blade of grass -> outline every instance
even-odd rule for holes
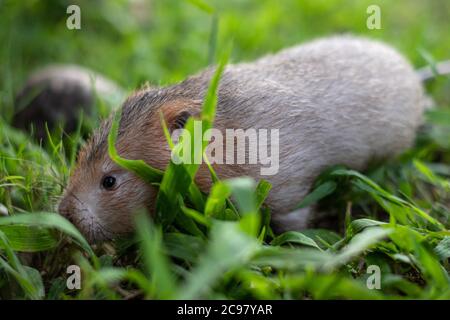
[[[176,284],[171,272],[169,260],[165,254],[166,250],[163,248],[162,235],[161,231],[152,223],[145,213],[142,213],[137,216],[136,221],[137,233],[141,241],[141,249],[147,272],[152,282],[153,292],[147,292],[147,298],[171,299],[175,294]]]

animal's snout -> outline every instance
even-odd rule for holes
[[[70,198],[66,197],[62,199],[58,206],[58,213],[67,219],[72,223],[74,223],[73,206],[73,204]]]

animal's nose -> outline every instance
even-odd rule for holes
[[[59,203],[58,208],[58,213],[73,223],[74,222],[73,219],[72,207],[70,199],[65,198]]]
[[[58,213],[64,216],[67,214],[68,208],[67,200],[66,199],[62,199],[58,205]]]

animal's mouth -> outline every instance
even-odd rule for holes
[[[92,214],[84,215],[75,222],[74,223],[78,229],[85,237],[89,243],[97,243],[107,241],[113,238],[114,233],[105,226],[102,223],[99,218]]]
[[[59,213],[72,223],[82,234],[90,243],[97,243],[107,241],[112,239],[115,233],[109,229],[101,220],[101,219],[82,203],[78,198],[74,197],[78,202],[74,207],[70,207],[66,205],[60,204],[58,209]]]

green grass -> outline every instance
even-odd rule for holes
[[[340,167],[330,168],[319,177],[311,193],[299,206],[318,203],[323,211],[335,216],[331,227],[321,220],[314,229],[274,235],[270,227],[270,213],[263,202],[272,187],[266,181],[254,181],[245,177],[221,181],[210,171],[215,182],[209,194],[201,194],[193,182],[197,165],[171,165],[162,173],[141,162],[122,160],[114,151],[114,129],[109,138],[109,153],[116,162],[159,186],[156,218],[150,221],[144,213],[137,214],[137,234],[92,247],[70,223],[55,213],[54,209],[73,164],[78,146],[84,141],[80,132],[68,137],[52,131],[50,140],[42,146],[10,126],[14,95],[27,73],[39,65],[56,61],[80,63],[101,71],[128,88],[133,88],[145,81],[164,84],[179,80],[205,66],[227,51],[226,43],[233,39],[230,61],[248,59],[320,35],[349,31],[383,39],[397,47],[418,67],[427,64],[421,53],[437,61],[450,58],[450,32],[446,1],[422,2],[360,1],[341,6],[338,1],[287,1],[283,7],[272,1],[243,1],[211,2],[152,1],[150,20],[141,22],[126,13],[127,2],[81,2],[85,29],[77,34],[64,29],[66,1],[57,1],[53,6],[40,2],[0,2],[0,37],[5,45],[1,47],[0,84],[0,202],[11,216],[0,218],[0,297],[26,299],[124,299],[137,298],[160,299],[174,298],[243,299],[450,299],[449,273],[450,239],[450,80],[444,76],[426,87],[439,106],[428,113],[415,145],[399,158],[374,166],[362,173]],[[383,11],[383,30],[371,31],[365,29],[365,7],[377,2]],[[202,119],[207,127],[214,119],[218,73],[203,106]],[[77,263],[83,271],[82,290],[66,289],[66,267]],[[379,266],[382,272],[380,290],[370,290],[366,285],[369,265]],[[94,128],[98,119],[87,119]]]

